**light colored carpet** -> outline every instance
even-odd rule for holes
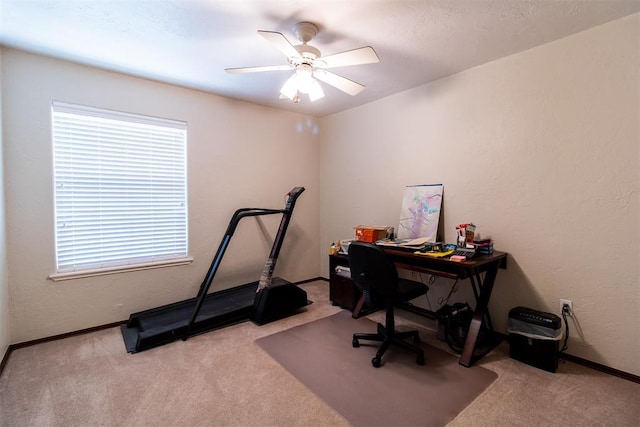
[[[247,322],[133,355],[126,352],[118,327],[20,349],[13,352],[0,378],[0,427],[45,426],[348,426],[346,420],[275,361],[255,343],[256,339],[332,315],[341,310],[328,302],[328,282],[319,281],[303,285],[313,303],[301,314],[262,326]],[[638,426],[640,418],[640,385],[568,362],[562,364],[554,375],[508,358],[508,345],[503,344],[480,361],[479,365],[497,373],[499,377],[452,421],[448,426]],[[421,337],[431,345],[447,351],[446,345],[437,340],[433,322],[399,311],[396,316],[400,324],[421,327]],[[376,320],[380,312],[369,316]]]
[[[356,332],[376,333],[376,323],[364,318],[355,319],[346,311],[275,334],[264,337],[255,342],[297,378],[342,415],[354,426],[405,426],[444,425],[452,419],[492,382],[497,378],[497,374],[478,366],[466,368],[458,364],[458,358],[434,347],[422,344],[425,354],[425,366],[415,364],[415,354],[404,349],[392,346],[383,356],[383,366],[377,369],[372,366],[370,361],[377,351],[378,343],[362,340],[359,348],[352,348],[352,334]]]

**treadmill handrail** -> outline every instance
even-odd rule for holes
[[[238,224],[241,219],[245,217],[254,216],[270,215],[271,214],[283,213],[285,210],[266,209],[260,208],[243,208],[236,210],[228,226],[227,230],[225,234],[233,235]]]
[[[222,242],[217,251],[213,261],[201,285],[198,296],[199,297],[203,287],[208,282],[206,294],[216,272],[217,268],[227,246],[229,241],[233,235],[239,223],[243,218],[257,216],[269,215],[283,213],[283,210],[255,208],[243,208],[235,211],[229,224]]]
[[[282,216],[280,225],[269,255],[262,272],[256,292],[258,293],[256,304],[257,304],[263,290],[271,285],[272,277],[277,261],[291,217],[291,213],[295,205],[297,199],[305,189],[304,187],[297,187],[288,193],[288,199],[286,205],[286,213]]]

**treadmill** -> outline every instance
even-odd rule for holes
[[[131,314],[127,323],[120,326],[127,351],[132,354],[172,342],[178,339],[186,340],[190,336],[244,321],[251,320],[258,324],[263,324],[289,316],[310,303],[304,290],[281,278],[272,277],[277,260],[296,201],[305,188],[296,186],[288,193],[284,209],[243,208],[236,210],[232,217],[224,236],[196,297],[171,304]],[[282,218],[268,258],[259,280],[232,288],[216,292],[208,293],[220,263],[238,224],[242,218],[276,214],[281,214]]]

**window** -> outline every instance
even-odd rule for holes
[[[114,270],[144,268],[165,263],[188,262],[186,170],[186,123],[182,122],[117,112],[57,102],[52,102],[52,111],[54,162],[56,258],[57,275],[51,276],[55,280],[68,273],[76,277],[78,272],[100,274]]]

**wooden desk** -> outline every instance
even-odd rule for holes
[[[483,323],[491,333],[493,327],[488,311],[488,305],[499,268],[506,269],[507,253],[495,251],[492,255],[477,255],[470,259],[462,262],[451,261],[447,258],[434,258],[422,255],[416,255],[412,251],[384,247],[384,251],[392,258],[397,268],[420,272],[452,279],[470,279],[476,301],[476,305],[459,363],[464,366],[469,367],[493,349],[501,341],[497,335],[492,333],[491,342],[482,346],[478,346],[478,336]],[[363,307],[364,302],[361,294],[349,277],[337,274],[335,270],[337,266],[348,266],[348,257],[342,254],[330,255],[330,298],[333,303],[354,310],[354,317],[358,317]],[[433,318],[433,313],[423,309],[411,310]]]

